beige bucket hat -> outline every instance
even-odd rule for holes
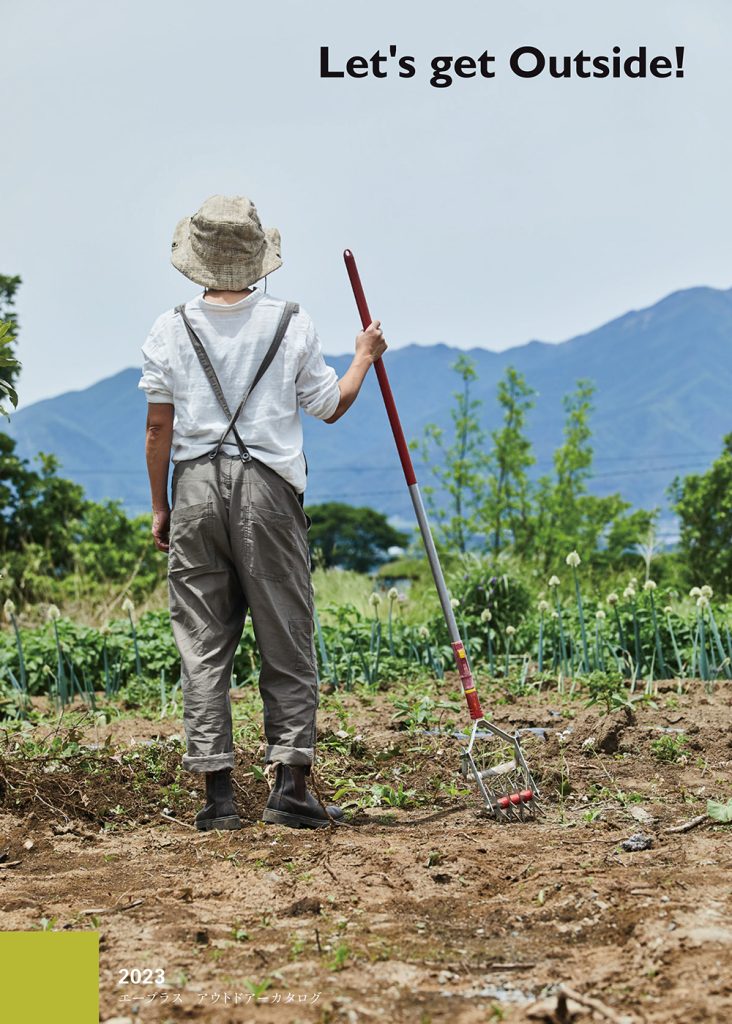
[[[171,260],[172,264],[189,279],[206,288],[218,290],[242,290],[282,266],[280,233],[277,229],[263,229],[255,206],[248,197],[214,195],[206,200],[196,213],[179,221],[174,232]]]

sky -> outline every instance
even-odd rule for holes
[[[169,265],[174,224],[216,193],[248,195],[255,201],[264,225],[281,229],[284,266],[267,280],[270,293],[301,302],[316,324],[325,353],[349,352],[359,325],[341,258],[344,247],[355,251],[372,314],[381,319],[389,345],[444,343],[502,349],[535,339],[558,342],[693,285],[732,286],[732,219],[729,202],[732,5],[726,0],[511,0],[451,0],[372,0],[368,3],[222,0],[208,9],[189,0],[100,4],[84,0],[23,0],[2,10],[3,143],[0,164],[0,273],[23,275],[18,300],[21,405],[91,384],[140,361],[140,347],[158,314],[201,291]],[[547,54],[631,55],[645,44],[651,57],[685,47],[683,79],[523,79],[509,72],[508,56],[519,46],[535,46]],[[332,71],[391,46],[415,59],[415,77],[320,78],[320,49],[328,45]],[[495,78],[456,79],[448,89],[429,85],[433,56],[479,56],[486,49],[494,57]]]

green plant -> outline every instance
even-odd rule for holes
[[[732,432],[724,438],[722,452],[706,472],[675,479],[670,490],[680,525],[679,550],[683,572],[688,585],[703,578],[722,594],[729,594],[732,577]]]
[[[406,808],[413,805],[417,792],[413,789],[406,790],[401,781],[396,788],[388,785],[375,783],[370,787],[368,801],[370,806],[378,807],[384,805],[392,807]]]
[[[599,703],[604,705],[606,715],[623,707],[632,706],[632,701],[626,690],[623,679],[616,674],[594,671],[582,681],[589,695],[585,706],[591,706]]]
[[[461,706],[457,701],[443,700],[436,700],[428,695],[422,695],[415,700],[413,697],[395,698],[392,702],[396,710],[391,720],[410,730],[425,729],[432,727],[438,729],[449,728],[451,724],[450,718],[446,719],[446,713],[457,714],[461,711]]]
[[[290,947],[290,959],[297,959],[302,954],[306,947],[307,943],[303,937],[297,936],[293,938]]]
[[[421,442],[411,441],[410,447],[419,451],[425,464],[429,466],[436,486],[427,485],[423,488],[426,500],[436,527],[438,539],[448,547],[464,553],[470,547],[475,535],[481,528],[481,512],[487,498],[485,435],[478,420],[482,403],[471,396],[471,386],[477,379],[474,361],[462,354],[451,367],[460,378],[461,386],[459,391],[453,392],[454,404],[450,411],[452,423],[452,437],[448,439],[443,428],[433,423],[426,425]]]
[[[332,957],[328,965],[331,971],[339,971],[343,969],[351,955],[351,951],[348,945],[344,942],[339,942],[333,950]]]
[[[721,823],[728,823],[732,822],[732,799],[724,803],[712,800],[708,800],[707,805],[707,815],[714,821]]]
[[[263,995],[273,984],[272,979],[268,978],[258,982],[247,979],[244,980],[244,986],[256,1000]]]
[[[663,763],[678,763],[686,760],[688,753],[688,746],[686,738],[682,735],[675,735],[666,734],[650,742],[650,747],[652,755],[659,761]]]

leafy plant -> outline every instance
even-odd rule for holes
[[[348,945],[344,942],[339,942],[335,947],[333,951],[332,957],[329,963],[329,968],[333,971],[339,971],[343,969],[351,955],[351,951]]]
[[[13,383],[14,378],[21,369],[21,365],[15,356],[11,347],[14,340],[13,325],[8,321],[0,323],[0,414],[9,419],[10,414],[7,402],[15,409],[18,403],[18,395]]]
[[[707,815],[714,821],[721,823],[728,823],[732,822],[732,799],[724,803],[712,800],[708,800],[707,805]]]
[[[652,741],[650,745],[652,755],[658,760],[663,763],[678,763],[686,759],[688,751],[688,747],[686,738],[680,734],[675,736],[667,734]]]
[[[272,979],[268,978],[258,982],[247,979],[244,980],[244,986],[256,1000],[263,995],[272,985]]]

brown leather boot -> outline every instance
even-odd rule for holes
[[[330,823],[329,818],[317,799],[307,790],[306,777],[310,770],[303,766],[293,766],[277,763],[275,784],[268,799],[263,815],[264,822],[286,825],[295,828],[314,828],[327,827]],[[336,805],[328,805],[328,815],[337,821],[344,817],[344,811]]]
[[[235,805],[231,776],[232,769],[228,768],[206,773],[206,806],[196,816],[194,820],[195,827],[200,830],[233,830],[243,828],[242,823]]]

